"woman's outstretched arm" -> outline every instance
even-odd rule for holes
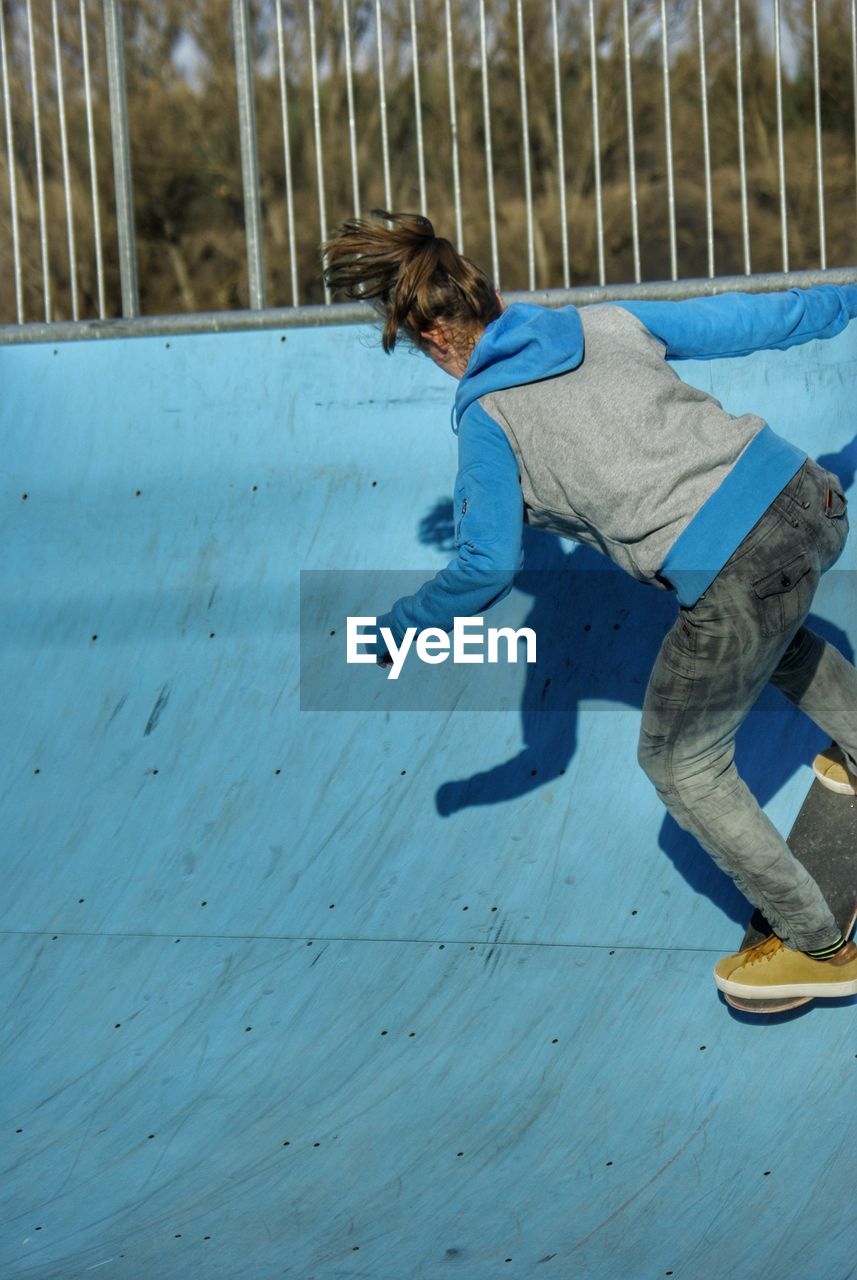
[[[616,304],[633,315],[666,346],[667,358],[713,358],[744,355],[760,349],[783,349],[815,339],[829,338],[843,330],[857,313],[857,285],[823,285],[810,288],[755,294],[736,292],[679,301],[629,301]]]
[[[459,435],[459,462],[454,501],[457,554],[449,564],[412,595],[401,598],[386,615],[378,619],[378,626],[388,626],[399,643],[408,627],[452,629],[454,617],[474,617],[507,595],[522,561],[523,506],[517,461],[502,428],[475,403],[462,418]]]

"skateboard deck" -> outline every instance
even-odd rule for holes
[[[788,837],[789,847],[818,883],[844,935],[849,937],[857,919],[857,798],[833,792],[814,779]],[[805,996],[776,999],[745,999],[723,993],[727,1003],[737,1010],[757,1014],[769,1014],[783,1012],[810,1002],[814,997]],[[746,930],[740,950],[753,945],[773,932],[762,913],[756,909]]]

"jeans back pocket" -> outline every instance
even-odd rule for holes
[[[814,565],[812,556],[804,551],[791,559],[778,569],[753,582],[753,591],[761,605],[761,634],[768,637],[783,633],[799,623],[803,616],[808,612],[817,583],[817,576],[813,572]]]

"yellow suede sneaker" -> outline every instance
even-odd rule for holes
[[[717,987],[726,994],[747,999],[775,999],[800,996],[827,998],[857,995],[857,946],[849,942],[832,960],[816,960],[802,952],[786,947],[778,937],[771,935],[760,943],[724,958],[715,966],[714,977]]]
[[[843,794],[853,795],[857,794],[857,777],[850,770],[845,760],[844,754],[838,746],[833,746],[818,754],[813,763],[813,769],[821,784],[830,790]]]

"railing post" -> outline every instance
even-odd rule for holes
[[[248,0],[232,0],[235,58],[246,243],[248,263],[249,298],[251,310],[265,308],[264,260],[260,186],[255,107],[253,58],[248,5]]]
[[[121,0],[103,0],[110,108],[120,273],[123,318],[136,318],[140,312],[129,133]]]
[[[13,259],[16,299],[17,319],[19,324],[24,323],[23,281],[17,196],[17,186],[11,97],[3,5],[0,0],[0,69],[2,76],[10,198],[10,214],[13,244]]]

